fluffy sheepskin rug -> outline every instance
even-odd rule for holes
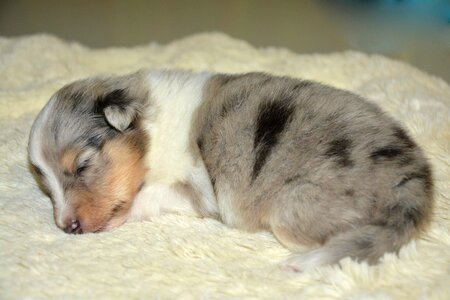
[[[164,46],[153,43],[133,48],[90,49],[76,43],[69,43],[48,35],[0,39],[0,299],[40,299],[47,298],[70,299],[156,298],[161,299],[228,299],[232,298],[291,299],[339,298],[356,299],[450,299],[450,216],[449,212],[450,186],[450,88],[443,80],[424,73],[408,65],[382,57],[349,52],[326,55],[298,55],[285,49],[273,48],[257,49],[245,42],[233,39],[222,34],[202,34],[179,40]],[[37,187],[27,168],[26,147],[29,129],[35,116],[53,92],[70,81],[95,74],[123,73],[146,67],[220,71],[233,73],[259,71],[314,80],[349,90],[369,98],[404,124],[425,151],[433,166],[436,180],[436,207],[432,224],[428,234],[404,247],[398,257],[391,254],[385,255],[381,264],[372,267],[345,259],[337,266],[320,268],[294,276],[281,271],[276,264],[290,254],[268,233],[251,234],[228,228],[217,221],[179,216],[165,216],[148,222],[128,224],[106,234],[66,235],[54,225],[50,201]]]

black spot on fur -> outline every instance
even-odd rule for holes
[[[399,127],[395,127],[393,128],[394,134],[394,136],[404,144],[404,146],[411,149],[415,147],[416,146],[414,142],[413,141],[403,129]]]
[[[388,160],[397,160],[400,165],[402,166],[410,164],[414,159],[412,154],[409,149],[402,146],[391,145],[391,146],[382,147],[372,152],[369,156],[371,160],[375,163],[379,163]]]
[[[111,105],[114,105],[123,110],[125,110],[130,101],[127,97],[126,91],[123,89],[118,89],[99,97],[96,102],[95,111],[97,113],[103,114],[103,110],[107,107]]]
[[[126,109],[126,106],[129,105],[130,100],[127,98],[126,93],[124,89],[117,89],[113,91],[107,94],[106,94],[102,100],[108,105],[115,105],[122,109]]]
[[[377,161],[381,159],[391,159],[402,154],[403,152],[403,150],[394,146],[390,146],[386,147],[380,148],[370,154],[370,157],[373,161]]]
[[[350,155],[352,146],[352,142],[350,139],[344,138],[338,138],[329,143],[327,151],[325,152],[325,156],[326,156],[335,160],[338,165],[342,167],[352,167],[354,163],[353,162],[350,158]]]
[[[254,149],[256,153],[253,169],[252,176],[253,181],[257,177],[271,152],[278,142],[280,134],[281,134],[289,122],[294,111],[294,107],[291,104],[291,99],[285,99],[275,102],[268,102],[262,103],[259,107],[259,111],[256,123],[256,128],[254,140]]]
[[[109,106],[114,106],[118,108],[122,111],[125,111],[127,107],[133,99],[130,99],[126,90],[124,89],[116,89],[111,92],[99,97],[95,102],[94,109],[94,117],[96,117],[96,121],[100,124],[101,123],[108,125],[104,116],[104,109]],[[128,126],[127,130],[134,129],[136,128],[139,119],[135,119]],[[118,130],[112,126],[109,126],[111,130],[116,131]],[[101,115],[102,118],[97,117]]]
[[[405,174],[402,180],[397,185],[397,187],[401,187],[408,183],[410,181],[415,179],[423,181],[424,187],[424,189],[428,192],[430,192],[432,188],[432,177],[430,168],[428,166],[424,166],[416,172],[413,172]]]
[[[354,196],[355,192],[353,189],[346,189],[344,193],[346,195],[344,196],[348,196],[350,197]]]

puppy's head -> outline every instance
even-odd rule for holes
[[[39,114],[34,123],[30,134],[28,150],[30,163],[39,183],[52,200],[55,221],[58,227],[69,233],[97,232],[121,225],[125,221],[132,202],[142,185],[146,171],[144,164],[144,157],[148,143],[148,138],[141,125],[142,113],[148,101],[148,92],[141,73],[137,73],[126,77],[88,79],[75,82],[64,87],[54,95]]]

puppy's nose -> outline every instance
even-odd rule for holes
[[[79,234],[83,233],[80,223],[78,220],[72,220],[67,223],[65,228],[64,229],[65,232],[71,234]]]

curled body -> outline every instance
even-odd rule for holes
[[[116,227],[127,221],[145,220],[166,213],[178,213],[219,219],[230,226],[253,232],[263,230],[271,231],[280,242],[295,253],[284,265],[289,270],[298,271],[339,262],[344,256],[374,264],[387,252],[397,252],[403,245],[423,231],[430,218],[433,200],[432,171],[421,150],[402,127],[373,104],[352,93],[309,81],[257,73],[240,74],[236,75],[174,71],[143,70],[126,76],[88,78],[65,86],[53,96],[38,116],[31,131],[29,145],[29,160],[39,180],[52,199],[56,225],[69,233],[98,232]],[[312,248],[309,252],[296,254],[304,245]]]

